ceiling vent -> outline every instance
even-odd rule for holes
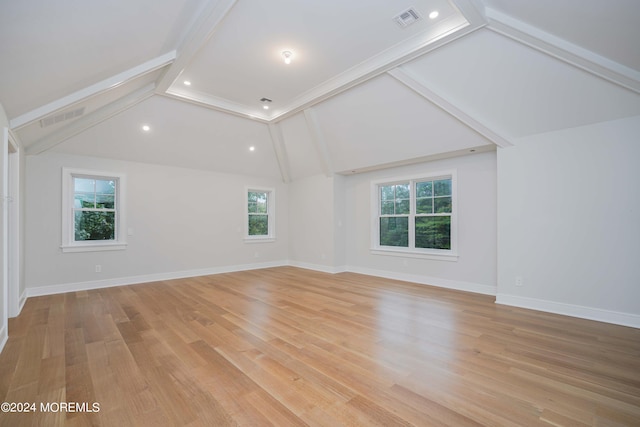
[[[410,8],[393,18],[396,23],[401,27],[404,28],[412,24],[422,18],[420,16],[414,8]]]
[[[77,109],[64,112],[44,118],[40,120],[40,124],[42,128],[56,124],[61,122],[79,117],[83,115],[86,107],[82,107]]]

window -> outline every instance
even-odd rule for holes
[[[63,168],[63,174],[62,251],[67,252],[109,250],[125,249],[126,244],[126,234],[124,230],[124,190],[125,178],[123,174],[98,172]]]
[[[417,177],[399,178],[372,182],[372,211],[373,215],[372,248],[373,253],[392,255],[396,254],[438,259],[456,260],[456,248],[455,171]]]
[[[250,188],[246,190],[246,228],[245,239],[251,241],[258,241],[273,240],[275,237],[275,223],[274,218],[275,190],[271,189],[266,189]]]

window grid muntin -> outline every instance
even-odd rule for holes
[[[398,248],[406,248],[410,250],[425,251],[452,251],[454,242],[453,229],[454,193],[454,179],[452,175],[418,178],[404,181],[381,183],[377,184],[378,203],[377,210],[378,217],[377,226],[377,246],[381,247]],[[449,247],[444,249],[429,247],[424,248],[416,246],[416,218],[426,218],[449,217],[449,224],[448,235]],[[408,183],[409,187],[410,209],[408,214],[382,214],[383,192],[382,188],[394,186],[394,201],[396,186]],[[390,245],[382,245],[382,218],[408,217],[408,246]],[[427,199],[431,199],[431,213],[417,213],[417,203],[419,199],[423,200]],[[431,196],[418,197],[417,192],[418,184],[431,182]],[[436,199],[444,199],[446,198],[450,199],[449,208],[449,212],[435,212],[436,208]],[[436,196],[435,182],[448,181],[448,194]]]
[[[71,184],[73,189],[71,199],[72,207],[71,218],[70,241],[75,243],[82,242],[114,242],[118,240],[119,232],[118,204],[119,192],[119,179],[116,177],[87,175],[81,174],[71,174]],[[113,213],[113,230],[111,233],[112,237],[108,239],[76,239],[76,212],[96,212]],[[111,193],[97,193],[97,181],[114,182],[113,200],[114,208],[96,208],[98,194],[105,195]],[[83,207],[77,208],[75,205],[77,194],[93,195],[93,208],[87,208]],[[93,191],[76,191],[76,180],[88,180],[93,181]]]

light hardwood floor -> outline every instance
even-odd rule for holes
[[[8,402],[35,402],[39,410],[31,413],[0,413],[1,426],[299,426],[538,426],[640,426],[640,330],[497,305],[493,298],[349,273],[333,275],[286,267],[127,286],[28,299],[21,315],[10,322],[10,338],[0,358],[0,395]],[[40,412],[39,402],[98,402],[100,412]]]

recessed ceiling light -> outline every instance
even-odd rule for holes
[[[249,151],[255,151],[255,146],[250,146],[249,149]]]
[[[432,11],[431,13],[430,11],[429,17],[430,19],[434,19],[438,17],[439,16],[439,12],[437,11]]]
[[[185,86],[191,86],[191,82],[188,80],[186,80],[183,82]]]
[[[264,103],[263,104],[263,109],[267,110],[269,109],[269,105],[272,101],[272,100],[265,97],[264,97],[260,99],[260,102]]]
[[[289,50],[286,50],[282,52],[282,55],[284,59],[285,64],[290,64],[292,59],[293,53],[293,52]]]
[[[150,131],[150,126],[148,125],[143,125],[142,128],[142,130],[146,132]]]

